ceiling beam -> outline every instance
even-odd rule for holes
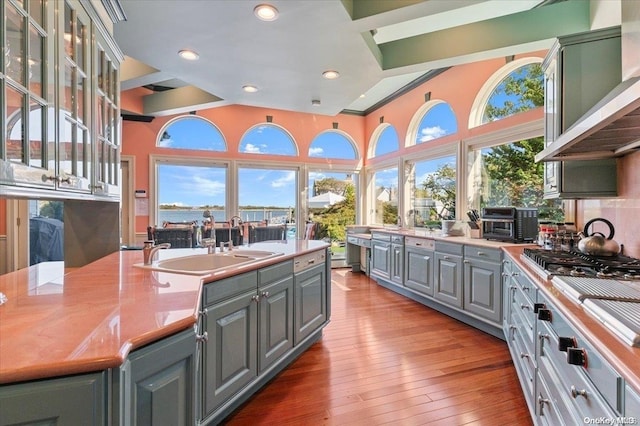
[[[148,95],[143,97],[143,107],[144,115],[157,116],[163,116],[183,113],[195,110],[211,108],[228,104],[223,99],[202,90],[194,86],[185,86]]]
[[[530,51],[548,48],[556,37],[590,30],[590,16],[589,1],[568,1],[492,19],[385,43],[378,46],[383,58],[383,70],[404,68],[409,69],[413,66],[436,68]]]

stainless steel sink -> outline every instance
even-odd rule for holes
[[[237,250],[222,253],[202,254],[171,258],[155,262],[151,265],[135,264],[135,267],[157,271],[172,273],[194,275],[206,275],[234,267],[252,263],[256,261],[282,255],[284,253],[256,250]]]

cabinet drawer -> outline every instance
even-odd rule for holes
[[[258,270],[258,285],[261,286],[277,281],[284,278],[292,276],[293,272],[293,262],[294,261],[290,260],[285,262],[270,266],[262,268]]]
[[[536,299],[536,288],[532,281],[524,273],[517,268],[515,266],[512,273],[513,281],[520,290],[521,290],[522,294],[528,298],[530,302],[534,302]]]
[[[391,240],[391,234],[388,233],[372,232],[372,239],[380,241],[385,241],[390,242]]]
[[[464,245],[464,257],[470,257],[488,261],[500,262],[502,258],[502,254],[501,250],[499,250],[470,245]]]
[[[391,235],[391,242],[395,244],[404,244],[404,240],[405,240],[404,236],[400,235]]]
[[[369,239],[352,236],[347,236],[347,243],[363,247],[370,247],[371,245],[371,240]]]
[[[433,251],[435,248],[435,240],[430,239],[426,239],[411,237],[405,237],[405,246],[408,247],[408,246],[422,248]]]
[[[537,424],[552,426],[559,426],[568,424],[562,418],[573,419],[582,418],[575,414],[565,418],[561,412],[561,408],[566,409],[560,395],[555,392],[550,392],[549,385],[553,383],[552,374],[549,370],[551,367],[544,362],[540,362],[536,377],[536,397],[534,398],[536,406]]]
[[[237,276],[206,284],[204,288],[204,305],[205,307],[222,300],[251,290],[257,291],[257,271],[252,271]]]
[[[535,354],[524,343],[523,337],[520,330],[514,326],[511,331],[511,337],[509,341],[510,345],[510,349],[515,367],[519,370],[519,374],[522,383],[528,391],[527,396],[533,396],[534,392],[536,364],[535,363]]]
[[[326,257],[326,252],[323,250],[315,252],[296,257],[294,260],[293,266],[294,272],[299,272],[305,269],[316,265],[325,263]]]
[[[621,379],[616,372],[605,363],[596,351],[577,334],[569,330],[563,330],[562,334],[557,335],[549,321],[538,321],[537,325],[540,336],[540,343],[539,353],[540,359],[546,359],[557,371],[556,379],[558,390],[570,406],[578,407],[578,412],[582,415],[593,417],[608,416],[614,416],[613,408],[617,410],[621,405],[620,385]],[[568,363],[567,353],[559,349],[559,336],[574,338],[577,344],[577,348],[583,349],[586,354],[587,363],[586,367],[575,365]],[[587,395],[571,395],[571,389],[578,391],[585,391]],[[561,322],[555,311],[553,314],[554,326]]]
[[[457,255],[463,255],[463,244],[450,243],[441,241],[437,240],[439,241],[435,241],[435,247],[436,251],[444,253],[452,254]]]
[[[625,393],[625,410],[624,412],[626,417],[634,417],[637,422],[640,417],[640,395],[627,385]]]
[[[533,305],[517,287],[513,294],[513,301],[511,305],[512,317],[513,324],[518,328],[522,336],[525,345],[530,353],[534,353],[535,341],[535,315],[533,311]]]

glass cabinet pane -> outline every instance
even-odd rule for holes
[[[70,114],[74,111],[73,104],[73,95],[74,91],[73,76],[73,66],[67,61],[65,61],[64,68],[64,81],[63,92],[60,97],[61,99],[62,107],[65,113]]]
[[[76,125],[75,128],[75,158],[74,175],[81,177],[86,177],[84,164],[85,156],[84,132],[83,129]]]
[[[86,78],[79,75],[77,79],[77,86],[76,97],[75,95],[77,105],[76,106],[76,112],[79,123],[86,123],[85,118],[86,113],[85,110],[85,96]]]
[[[95,171],[96,181],[101,182],[105,182],[104,175],[104,141],[98,139],[98,144],[97,148],[96,159],[97,163],[96,164]]]
[[[98,99],[96,107],[96,126],[98,138],[99,137],[104,135],[104,99],[102,96],[98,96]]]
[[[43,22],[43,7],[44,3],[43,0],[29,0],[29,13],[31,17],[36,23],[42,27],[44,27]]]
[[[78,67],[84,70],[85,68],[84,62],[85,58],[86,27],[82,24],[80,20],[76,20],[76,24],[75,51],[75,61]]]
[[[44,164],[45,152],[45,146],[43,142],[46,137],[45,131],[46,115],[46,107],[31,99],[30,105],[29,124],[29,165],[33,167],[38,167],[42,168]]]
[[[5,50],[6,64],[6,75],[15,81],[24,85],[25,81],[24,70],[23,64],[25,59],[25,18],[9,2],[6,6],[6,15],[5,19],[6,25],[6,46]]]
[[[73,25],[72,10],[69,5],[70,4],[65,3],[64,14],[64,51],[66,56],[73,59],[73,33],[72,29]]]
[[[74,124],[66,119],[61,122],[62,128],[60,134],[60,138],[58,146],[58,157],[59,169],[60,171],[70,175],[72,174],[73,160],[73,138],[74,140],[73,132],[75,131]]]
[[[25,154],[24,148],[25,122],[24,118],[25,114],[25,95],[15,90],[8,85],[6,89],[7,114],[6,118],[7,128],[6,151],[6,156],[7,160],[20,163],[24,162]]]
[[[43,66],[44,62],[43,53],[44,39],[34,26],[30,26],[29,31],[29,41],[30,47],[28,63],[29,71],[29,89],[32,93],[44,98]]]

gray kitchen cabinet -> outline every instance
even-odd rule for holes
[[[202,345],[201,385],[202,393],[202,413],[203,419],[211,414],[228,399],[254,379],[257,375],[257,333],[258,327],[257,314],[258,310],[257,279],[257,272],[253,271],[230,278],[207,284],[204,293],[205,302],[202,319],[202,330],[200,334],[206,334],[207,338]]]
[[[551,145],[560,135],[574,124],[592,107],[613,89],[621,80],[621,52],[620,27],[607,29],[558,38],[543,61],[545,102],[544,111],[545,145]],[[544,198],[592,198],[617,196],[616,159],[595,159],[579,160],[546,162],[544,166]]]
[[[624,413],[626,418],[633,417],[636,421],[636,422],[640,421],[640,394],[635,391],[627,385],[625,392],[625,408]]]
[[[407,237],[405,241],[404,265],[405,271],[405,278],[404,285],[408,288],[425,295],[429,296],[433,296],[433,269],[435,244],[434,240],[420,239],[419,238]]]
[[[258,347],[258,371],[264,371],[293,347],[294,284],[293,271],[293,263],[290,261],[263,268],[258,271],[258,281],[259,285],[258,292],[260,299],[258,306],[259,338]]]
[[[374,232],[372,232],[371,249],[371,275],[385,279],[390,279],[391,257],[391,238],[390,234]]]
[[[389,273],[391,281],[399,285],[404,285],[404,237],[400,235],[392,235],[391,238],[390,258]]]
[[[54,424],[60,426],[93,425],[107,425],[106,403],[108,394],[106,390],[107,384],[106,373],[100,372],[67,377],[0,386],[0,425],[4,426],[15,425],[45,425]]]
[[[196,336],[194,328],[184,331],[142,348],[131,353],[119,370],[120,378],[120,425],[125,426],[131,425],[178,426],[194,425],[196,416],[195,394],[196,384]]]
[[[295,299],[294,310],[295,314],[294,323],[294,343],[296,346],[327,320],[328,316],[328,309],[327,274],[326,261],[327,253],[320,251],[295,258],[293,267],[294,273],[294,293]]]
[[[434,298],[445,303],[459,308],[463,308],[463,245],[439,241],[436,241],[435,245],[434,266]]]
[[[502,251],[488,248],[465,245],[463,265],[464,269],[464,288],[463,292],[464,298],[464,310],[499,325],[502,319],[502,267],[501,263],[502,257]]]
[[[348,233],[347,236],[347,243],[346,247],[347,255],[347,265],[351,267],[353,272],[359,272],[363,271],[366,275],[369,275],[369,262],[371,243],[371,239],[355,236]]]

